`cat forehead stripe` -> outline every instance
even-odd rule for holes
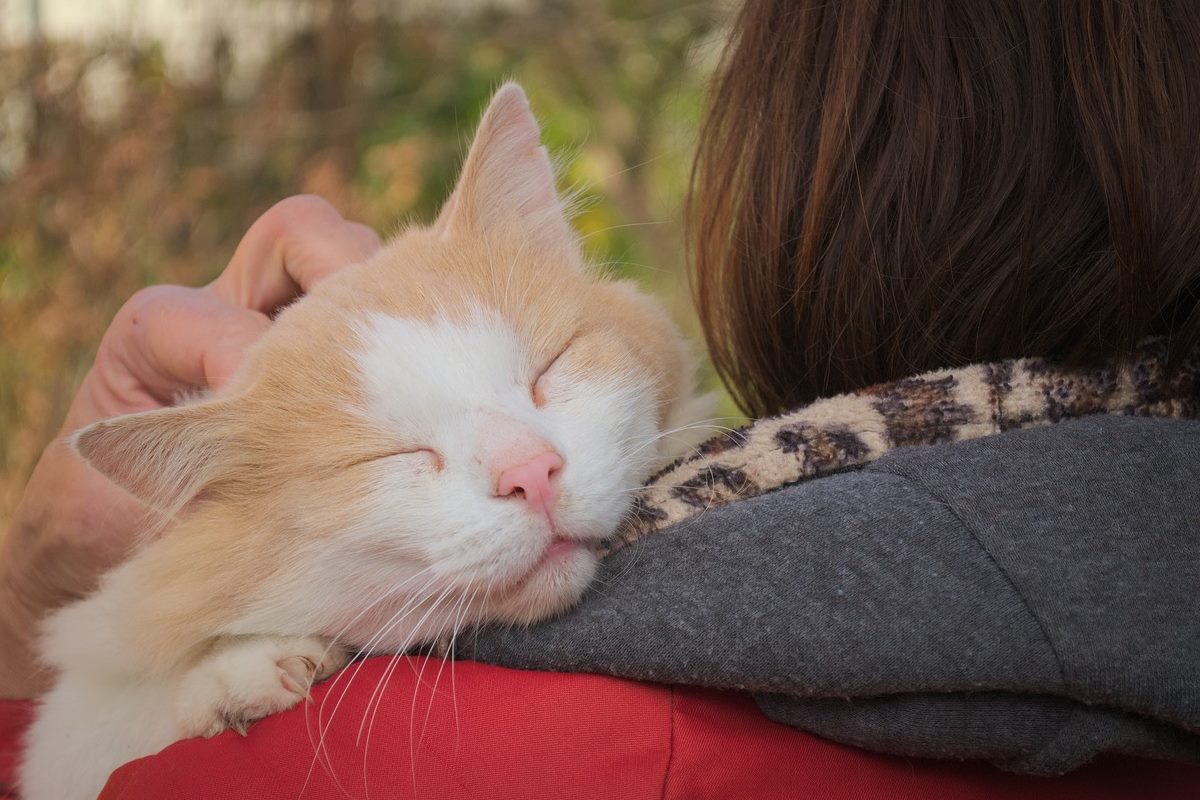
[[[410,423],[414,420],[441,417],[451,409],[491,403],[523,392],[516,379],[523,369],[523,352],[517,333],[497,315],[477,310],[466,322],[452,322],[442,317],[426,320],[403,318],[380,313],[373,314],[357,328],[363,347],[356,357],[366,395],[367,409],[388,421]]]

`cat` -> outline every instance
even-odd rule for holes
[[[590,271],[555,185],[554,172],[524,92],[511,82],[498,90],[483,116],[454,190],[433,225],[405,229],[373,257],[330,276],[282,312],[226,388],[194,403],[106,420],[77,432],[72,443],[89,464],[172,521],[167,530],[105,576],[95,594],[52,615],[45,623],[42,656],[59,674],[32,724],[20,773],[26,800],[91,800],[117,766],[184,738],[212,735],[296,705],[311,684],[344,666],[351,654],[400,653],[464,625],[488,622],[529,623],[562,612],[578,600],[598,566],[592,547],[614,533],[644,479],[702,437],[675,436],[670,431],[703,415],[709,401],[696,393],[692,352],[659,303],[627,282],[607,280]]]

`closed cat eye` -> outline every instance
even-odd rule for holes
[[[543,407],[545,403],[544,391],[541,387],[541,382],[550,371],[570,348],[575,339],[574,335],[538,373],[533,382],[531,388],[531,395],[535,406],[539,408]]]
[[[440,453],[432,448],[422,447],[408,447],[371,455],[354,462],[352,466],[368,463],[387,458],[423,455],[429,459],[432,467],[440,473],[444,468],[444,461]]]
[[[393,455],[404,456],[412,456],[423,455],[429,459],[434,469],[439,472],[443,471],[444,465],[443,458],[439,452],[431,448],[421,447],[399,451]]]

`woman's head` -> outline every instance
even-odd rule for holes
[[[1003,0],[888,3],[764,0],[745,4],[724,61],[698,152],[690,209],[699,308],[715,363],[742,404],[755,415],[920,370],[1028,353],[1082,360],[1123,351],[1148,334],[1169,334],[1179,350],[1200,343],[1200,99],[1200,7],[1188,0],[1136,3],[1119,0]]]

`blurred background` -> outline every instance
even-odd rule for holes
[[[680,211],[707,79],[717,59],[731,11],[728,0],[240,0],[0,0],[0,537],[39,452],[56,431],[113,312],[139,287],[153,283],[203,284],[220,272],[249,223],[280,198],[305,191],[324,195],[347,217],[367,222],[385,235],[408,217],[430,219],[450,187],[483,104],[500,81],[513,76],[525,86],[551,149],[570,160],[564,182],[582,187],[588,204],[576,223],[594,260],[663,296],[686,329],[695,331],[686,286]]]

